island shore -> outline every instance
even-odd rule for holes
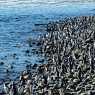
[[[78,17],[66,18],[66,19],[54,22],[51,22],[47,24],[47,34],[43,37],[41,37],[40,41],[41,49],[40,49],[42,54],[43,54],[45,59],[47,63],[45,64],[37,64],[31,65],[31,64],[26,66],[26,70],[22,72],[18,81],[9,81],[5,83],[4,84],[4,93],[7,93],[4,95],[94,95],[95,93],[95,46],[95,16],[80,16],[82,17]]]

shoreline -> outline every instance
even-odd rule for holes
[[[95,72],[94,68],[95,56],[95,38],[94,40],[95,34],[95,28],[94,30],[95,24],[95,16],[80,16],[82,17],[78,17],[68,18],[63,21],[52,22],[47,25],[47,33],[45,37],[42,37],[41,41],[41,45],[43,46],[41,49],[42,52],[47,61],[47,64],[34,64],[33,66],[29,65],[27,65],[27,70],[22,73],[18,82],[17,83],[12,81],[8,83],[5,84],[5,91],[11,83],[10,93],[13,93],[13,95],[22,95],[20,94],[27,95],[53,95],[51,94],[58,95],[68,95],[66,94],[73,95],[81,95],[81,94],[85,95],[95,94],[95,77],[94,72]]]

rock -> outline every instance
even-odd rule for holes
[[[27,54],[31,52],[28,50],[25,51]]]
[[[90,93],[90,95],[94,95],[95,94],[95,90],[91,90]]]
[[[74,79],[73,82],[76,83],[80,80],[78,79]]]
[[[0,65],[4,65],[5,63],[4,62],[0,62]]]
[[[32,48],[32,38],[28,38],[27,42],[30,48],[31,46]]]

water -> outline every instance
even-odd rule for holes
[[[64,17],[75,16],[90,15],[94,15],[95,13],[95,3],[93,2],[89,2],[82,3],[84,2],[79,2],[79,0],[76,1],[78,2],[75,2],[76,0],[72,2],[70,0],[67,2],[68,1],[59,0],[61,1],[53,0],[52,2],[49,0],[48,1],[48,2],[45,0],[44,2],[36,0],[26,0],[28,1],[22,0],[3,0],[1,1],[0,2],[0,62],[4,62],[4,64],[2,65],[0,65],[0,87],[2,87],[3,81],[9,78],[13,80],[17,78],[19,76],[20,72],[24,70],[26,65],[26,64],[30,64],[39,63],[38,60],[43,56],[39,56],[36,54],[32,54],[29,56],[26,55],[25,52],[28,49],[30,49],[27,43],[27,39],[30,38],[36,39],[40,36],[38,35],[44,35],[42,34],[46,32],[42,32],[38,28],[36,32],[36,27],[35,28],[34,24],[43,23],[48,23],[49,21],[63,19]],[[7,69],[8,69],[10,73],[7,73]],[[34,48],[35,48],[35,46],[31,47]],[[10,67],[12,66],[13,68]],[[33,31],[34,29],[35,31]]]

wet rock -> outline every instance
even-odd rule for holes
[[[28,54],[31,52],[28,50],[24,51]]]
[[[0,62],[0,65],[4,65],[5,63],[4,62]]]
[[[37,46],[41,46],[41,42],[39,42],[38,41]]]
[[[4,87],[5,94],[10,95],[17,95],[18,94],[17,91],[16,84],[15,86],[14,82],[8,82],[10,83],[6,83],[5,82]]]
[[[36,64],[35,63],[32,67],[32,69],[36,69],[38,65]]]
[[[15,52],[13,55],[13,58],[16,58],[17,54]]]
[[[39,63],[44,63],[44,61],[46,60],[43,59],[39,60]]]
[[[27,42],[30,48],[31,46],[32,48],[32,38],[28,38]]]

